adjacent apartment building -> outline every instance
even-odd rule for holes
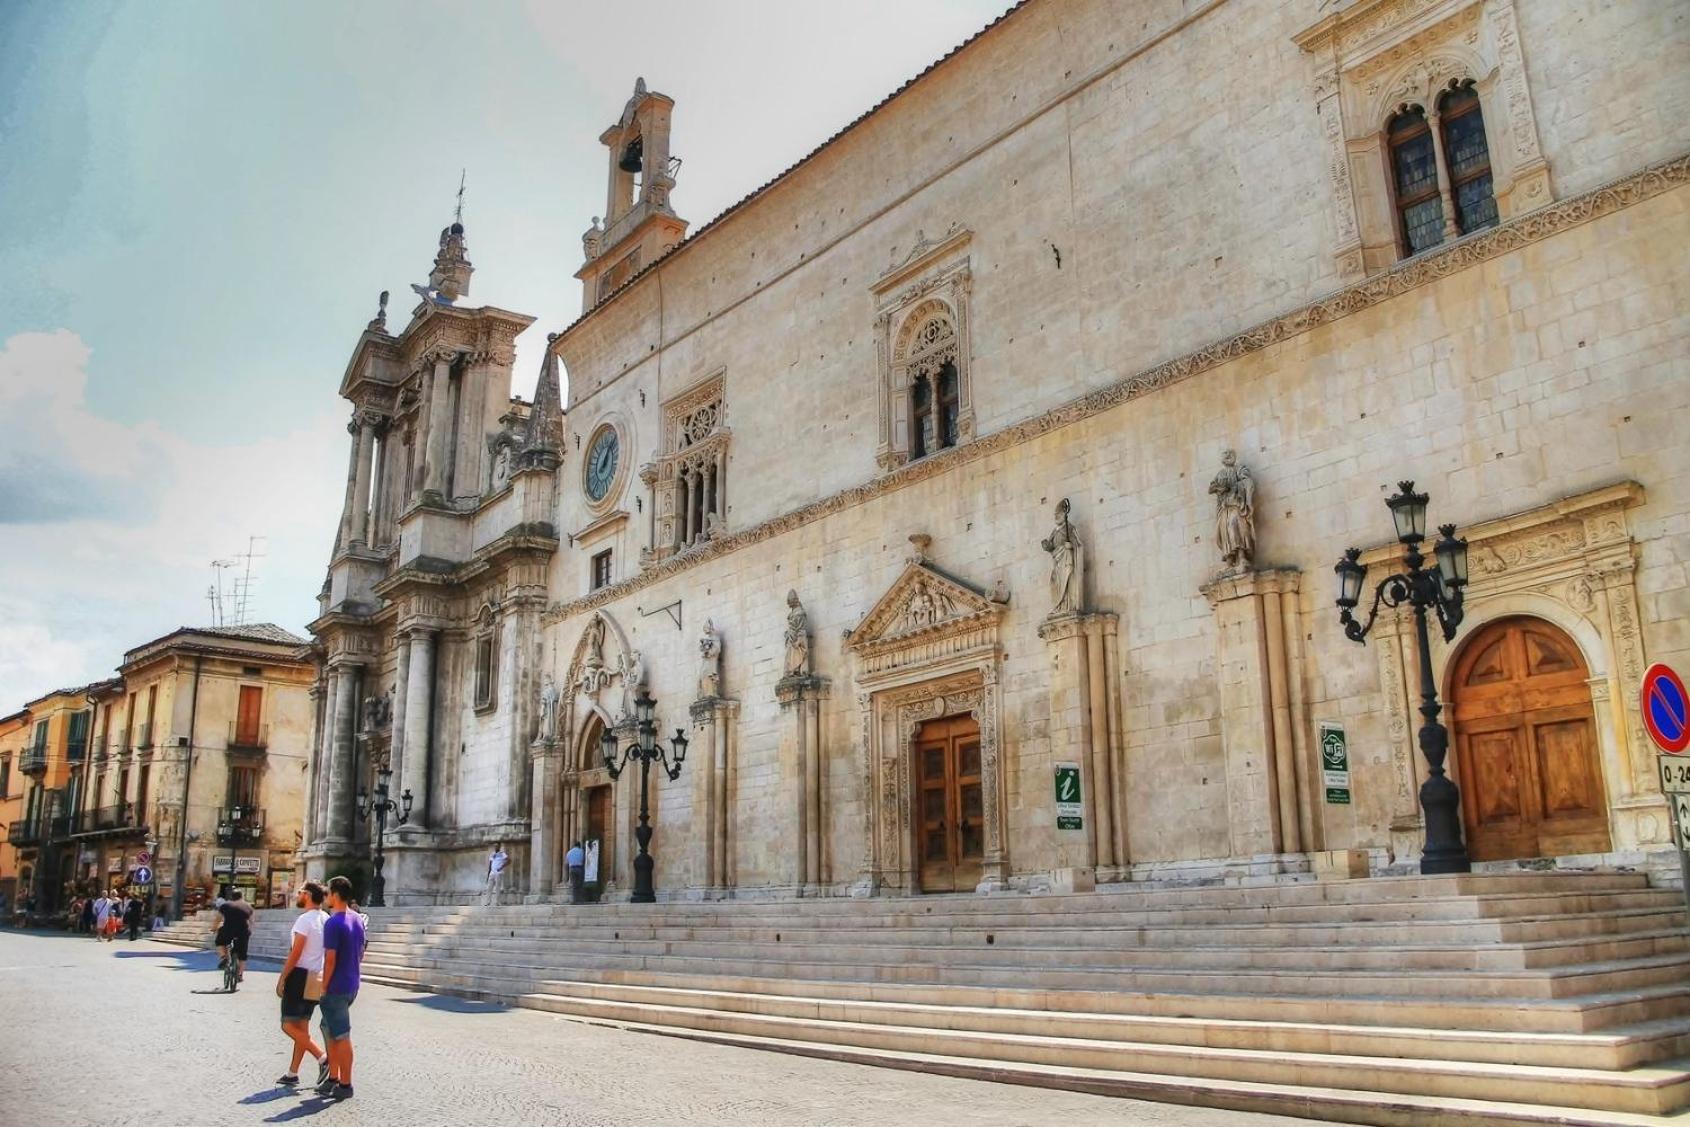
[[[35,895],[39,912],[55,911],[77,893],[110,887],[134,887],[190,909],[226,884],[235,883],[259,904],[286,895],[299,838],[305,764],[312,719],[312,665],[305,641],[272,624],[199,629],[182,628],[125,652],[117,678],[42,696],[9,720],[25,734],[21,740],[0,720],[0,776],[10,754],[12,771],[25,777],[7,828],[11,859],[0,853],[0,880],[12,875],[19,895]]]

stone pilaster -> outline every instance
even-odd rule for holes
[[[1047,617],[1038,631],[1051,650],[1049,743],[1052,763],[1071,762],[1081,764],[1084,811],[1083,856],[1073,856],[1064,837],[1076,831],[1057,831],[1057,868],[1090,867],[1115,876],[1126,862],[1124,812],[1117,785],[1120,769],[1120,707],[1116,677],[1109,672],[1119,662],[1114,653],[1119,617],[1108,612],[1077,612]]]
[[[413,796],[413,811],[404,831],[417,832],[427,829],[429,817],[429,781],[434,703],[435,662],[439,631],[421,628],[412,631],[408,665],[405,674],[407,680],[402,768],[400,794],[409,789]]]
[[[821,701],[828,695],[829,681],[819,676],[798,674],[781,678],[774,690],[782,712],[780,760],[789,777],[800,781],[792,806],[794,817],[794,884],[805,893],[818,893],[826,881],[824,789],[826,757],[820,721]]]
[[[369,539],[370,514],[370,487],[374,456],[375,428],[374,418],[361,412],[354,421],[357,428],[353,491],[350,509],[350,542],[362,545]]]
[[[1311,847],[1303,839],[1305,796],[1300,799],[1312,776],[1312,764],[1298,764],[1296,730],[1306,726],[1301,717],[1293,716],[1286,635],[1297,632],[1296,602],[1299,574],[1295,569],[1262,569],[1221,576],[1202,588],[1216,615],[1217,655],[1216,670],[1225,761],[1232,856],[1247,857],[1299,852]]]
[[[542,897],[554,892],[562,875],[564,811],[563,759],[565,750],[554,739],[538,738],[530,746],[529,760],[531,780],[529,892],[531,896]]]
[[[704,840],[706,891],[719,895],[734,886],[735,880],[732,852],[735,843],[731,829],[730,804],[734,792],[733,777],[737,761],[737,719],[740,702],[720,697],[706,697],[695,701],[690,708],[692,723],[700,744],[697,756],[689,755],[688,762],[695,763],[695,809],[705,812],[699,824]]]

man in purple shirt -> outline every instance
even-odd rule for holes
[[[362,918],[347,909],[353,894],[351,882],[345,876],[336,876],[329,881],[325,903],[331,914],[323,927],[324,964],[323,969],[325,988],[319,1004],[328,1060],[328,1075],[317,1088],[318,1094],[342,1101],[352,1097],[353,1046],[350,1037],[349,1008],[355,999],[360,983],[359,970],[365,943],[365,933]]]

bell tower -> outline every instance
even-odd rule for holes
[[[670,153],[671,98],[648,89],[640,77],[618,120],[599,137],[607,149],[608,180],[606,210],[583,235],[584,264],[575,276],[583,282],[583,312],[592,308],[642,269],[684,238],[688,222],[676,216],[669,202],[680,160]]]

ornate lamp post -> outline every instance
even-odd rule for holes
[[[607,729],[601,737],[601,751],[605,765],[613,780],[618,779],[630,759],[638,758],[640,765],[640,789],[639,822],[636,832],[638,853],[634,861],[635,881],[631,901],[635,903],[650,903],[655,901],[653,881],[654,860],[648,849],[653,832],[650,826],[648,780],[650,765],[658,761],[672,781],[678,778],[684,761],[688,741],[680,727],[672,738],[673,760],[671,764],[665,751],[657,743],[657,726],[654,720],[654,699],[642,688],[634,702],[637,738],[618,759],[618,748],[616,736]]]
[[[1426,570],[1420,546],[1425,537],[1428,494],[1414,492],[1412,481],[1402,481],[1399,493],[1388,499],[1399,541],[1406,547],[1404,572],[1386,576],[1378,585],[1365,623],[1354,618],[1367,570],[1359,561],[1360,549],[1350,547],[1335,567],[1341,589],[1337,601],[1346,637],[1363,644],[1382,607],[1412,606],[1418,638],[1423,723],[1417,735],[1429,772],[1419,791],[1426,829],[1420,870],[1424,874],[1468,872],[1472,866],[1462,838],[1458,787],[1444,772],[1449,732],[1438,720],[1440,711],[1430,657],[1427,612],[1435,611],[1446,642],[1453,638],[1463,617],[1464,588],[1468,580],[1467,541],[1455,537],[1455,524],[1443,524],[1434,551],[1437,567]]]
[[[385,907],[384,891],[385,881],[383,873],[384,857],[382,845],[388,814],[395,815],[395,825],[406,824],[413,805],[413,795],[407,788],[396,802],[388,796],[392,773],[391,769],[384,764],[377,772],[377,779],[373,799],[361,786],[356,797],[360,820],[368,819],[373,813],[376,819],[376,830],[374,838],[373,873],[368,904],[373,907]]]

